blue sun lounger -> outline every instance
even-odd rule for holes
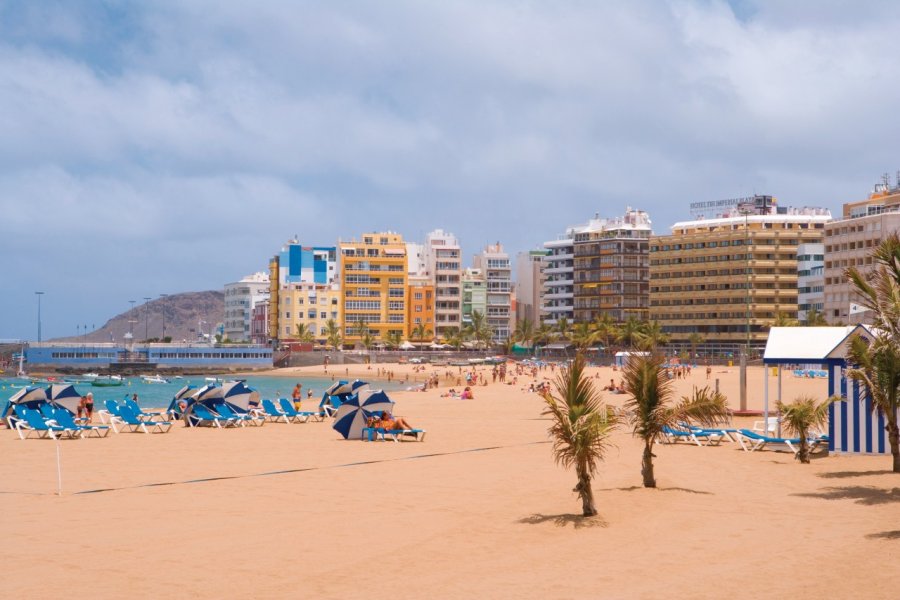
[[[751,452],[763,449],[771,445],[773,450],[787,450],[795,454],[799,451],[799,447],[794,447],[800,443],[800,438],[782,438],[763,435],[748,429],[740,429],[738,440],[744,451]]]
[[[221,417],[233,419],[243,427],[248,424],[252,426],[260,426],[264,423],[264,419],[257,419],[248,414],[235,412],[226,402],[214,404],[214,409]]]
[[[233,418],[228,418],[217,414],[213,414],[205,405],[196,402],[191,409],[188,420],[190,427],[213,425],[218,428],[227,427],[233,427],[238,425],[238,421]]]
[[[80,432],[62,427],[54,421],[47,422],[38,411],[21,406],[16,406],[15,411],[18,418],[15,424],[16,431],[19,436],[23,440],[31,436],[32,432],[36,434],[38,438],[45,438],[58,439],[56,435],[72,437],[76,435],[82,436]]]
[[[416,441],[424,441],[426,430],[420,429],[396,429],[388,430],[383,428],[367,427],[362,429],[362,439],[366,441],[374,441],[378,440],[385,441],[390,437],[394,442],[398,442],[402,439],[412,438]]]
[[[287,424],[291,424],[291,419],[282,411],[277,408],[271,399],[263,399],[262,401],[263,413],[266,419],[275,422],[282,420]]]
[[[286,398],[281,398],[279,401],[282,412],[291,420],[297,422],[308,422],[310,418],[313,418],[320,421],[324,419],[318,412],[304,411],[296,411],[290,401]]]
[[[166,414],[162,412],[150,412],[144,411],[132,398],[127,398],[123,400],[124,405],[128,407],[139,419],[144,420],[156,420],[154,419],[164,420]]]
[[[705,440],[707,445],[718,445],[726,434],[714,431],[703,431],[675,429],[670,427],[663,427],[663,440],[665,443],[674,444],[680,441],[692,442],[698,446],[703,446],[701,439]]]
[[[61,408],[57,408],[53,412],[56,423],[65,428],[80,431],[82,436],[86,435],[89,437],[94,433],[98,438],[108,436],[110,430],[110,426],[102,425],[77,424],[74,419],[71,413],[66,410]]]
[[[149,421],[141,420],[134,411],[127,406],[119,406],[119,416],[112,418],[111,423],[114,433],[119,433],[117,426],[121,424],[123,431],[150,433],[152,432],[165,433],[172,427],[172,423],[167,421]]]

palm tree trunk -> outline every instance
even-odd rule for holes
[[[890,444],[893,461],[893,472],[900,473],[900,427],[895,423],[889,423],[885,426],[888,433],[888,439]]]
[[[591,479],[589,473],[580,469],[578,471],[578,482],[574,490],[579,494],[583,504],[583,516],[595,516],[597,512],[594,502],[591,484]]]
[[[645,442],[642,461],[642,474],[644,487],[653,488],[657,487],[654,475],[652,447],[652,441]]]
[[[800,436],[799,451],[797,457],[802,464],[810,464],[809,451],[807,436],[807,432],[803,431]]]

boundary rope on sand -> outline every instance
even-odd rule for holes
[[[548,440],[509,445],[480,447],[453,451],[419,454],[410,456],[360,461],[333,465],[295,468],[241,475],[228,475],[176,481],[159,482],[120,487],[99,488],[74,492],[68,495],[84,495],[147,488],[194,484],[259,477],[274,476],[314,471],[336,469],[384,463],[433,458],[461,454],[483,452],[551,443]]]

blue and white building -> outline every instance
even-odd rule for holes
[[[336,246],[304,246],[295,239],[289,241],[281,250],[277,256],[278,264],[278,285],[282,286],[294,283],[307,283],[328,284],[334,282],[337,274],[337,251]]]
[[[126,367],[151,371],[170,368],[222,368],[255,369],[272,367],[272,351],[270,347],[255,345],[153,344],[127,346],[114,343],[62,343],[44,342],[29,344],[25,351],[26,360],[30,370],[36,367],[58,368],[65,367],[89,370]]]

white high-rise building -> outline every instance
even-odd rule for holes
[[[541,297],[541,313],[543,322],[554,326],[559,318],[565,318],[571,323],[574,319],[574,229],[570,228],[564,235],[555,240],[544,242],[544,248],[549,252],[544,258],[543,276],[544,278]]]
[[[270,285],[269,275],[263,272],[259,272],[252,275],[247,276],[237,282],[226,284],[224,288],[224,304],[225,316],[223,324],[224,337],[232,341],[251,341],[251,325],[253,308],[259,303],[270,299]]]
[[[510,337],[512,322],[512,288],[510,259],[500,243],[487,246],[480,254],[474,256],[474,266],[484,272],[487,288],[487,321],[493,331],[493,342],[498,343],[503,343]]]
[[[515,304],[515,319],[520,320],[527,320],[535,326],[540,322],[541,306],[541,296],[543,292],[543,272],[544,260],[550,252],[545,249],[536,249],[518,253],[516,257]]]
[[[437,229],[427,234],[424,249],[424,256],[427,274],[433,280],[435,291],[435,336],[442,337],[448,328],[461,329],[462,303],[462,287],[461,283],[462,269],[462,256],[459,242],[453,234]]]
[[[804,243],[797,246],[797,269],[798,307],[797,320],[806,324],[810,310],[815,310],[820,316],[824,316],[824,243]]]

